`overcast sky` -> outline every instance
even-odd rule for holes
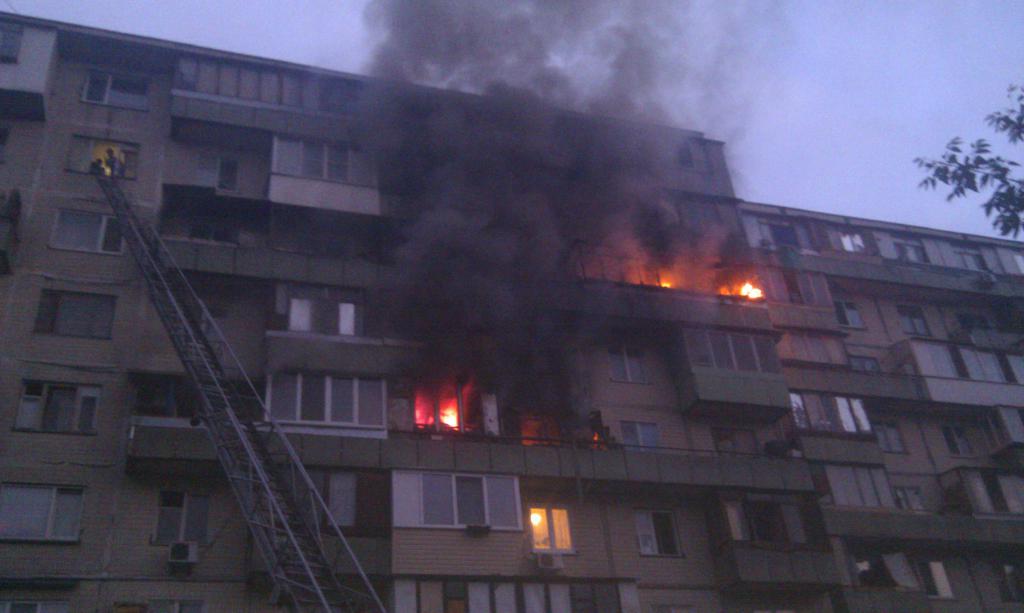
[[[996,235],[976,203],[946,203],[942,193],[917,189],[922,174],[912,163],[914,156],[937,156],[950,136],[995,138],[983,122],[986,114],[1005,105],[1007,84],[1024,82],[1024,1],[967,1],[877,2],[795,0],[779,3],[769,40],[744,60],[746,77],[741,83],[745,113],[730,127],[691,125],[712,137],[726,140],[738,195],[748,200],[922,225],[972,233]],[[366,0],[287,0],[175,0],[171,2],[133,2],[122,0],[0,0],[1,10],[354,72],[362,72],[374,44],[362,21]],[[1002,148],[1002,152],[1024,163],[1024,147]]]

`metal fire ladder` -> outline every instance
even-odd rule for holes
[[[275,597],[291,606],[293,611],[329,613],[387,611],[285,433],[268,414],[261,398],[223,334],[154,229],[139,219],[114,178],[97,174],[98,183],[115,214],[124,237],[142,273],[151,300],[202,402],[199,413],[273,583]],[[338,574],[352,574],[354,570],[360,580],[347,584]]]

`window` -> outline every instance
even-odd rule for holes
[[[897,312],[900,319],[902,332],[908,335],[925,336],[930,336],[930,331],[928,325],[921,308],[917,306],[912,306],[902,305],[897,307]]]
[[[226,191],[236,191],[238,188],[238,160],[231,158],[222,157],[219,159],[218,172],[217,188]]]
[[[38,333],[49,333],[59,335],[103,339],[110,339],[116,300],[115,296],[50,290],[42,290],[34,331]]]
[[[880,373],[881,369],[879,361],[875,357],[848,355],[848,358],[851,369],[862,372]]]
[[[701,366],[732,370],[744,370],[775,373],[781,370],[776,353],[773,338],[766,336],[729,333],[713,330],[687,329],[684,333],[687,352],[691,366]]]
[[[148,613],[204,613],[204,605],[202,601],[190,600],[154,600],[149,603]]]
[[[722,453],[753,454],[758,454],[758,444],[754,432],[751,430],[732,428],[712,428],[711,431],[716,450]]]
[[[374,378],[349,378],[303,373],[276,373],[268,378],[269,410],[274,419],[292,422],[307,422],[341,426],[360,426],[376,428],[383,428],[386,399],[385,380]]]
[[[361,293],[356,290],[318,286],[284,285],[278,287],[279,311],[287,314],[287,327],[288,331],[307,332],[337,336],[348,336],[361,334],[363,327],[363,312],[361,306]]]
[[[900,261],[912,263],[928,263],[929,261],[925,250],[922,243],[916,239],[898,239],[894,241],[897,258]]]
[[[804,392],[793,392],[790,394],[791,408],[795,425],[801,429],[841,433],[862,434],[871,433],[871,425],[868,419],[861,399],[838,396],[822,395]]]
[[[94,421],[101,388],[94,386],[82,386],[34,381],[26,381],[24,384],[15,428],[28,430],[48,432],[94,432]]]
[[[988,271],[989,269],[981,252],[976,248],[968,246],[955,246],[954,251],[958,258],[960,267],[976,271]]]
[[[895,486],[893,489],[894,497],[897,507],[904,510],[920,511],[924,511],[920,488],[909,486]]]
[[[967,435],[965,427],[958,425],[946,425],[942,427],[942,433],[948,450],[951,455],[962,456],[968,456],[973,455],[973,448]]]
[[[680,555],[673,515],[671,511],[636,511],[635,520],[638,538],[639,548],[641,555],[653,555],[676,556]]]
[[[832,495],[833,504],[838,506],[873,507],[895,507],[892,496],[892,492],[884,469],[853,466],[825,465],[826,473]]]
[[[1014,262],[1019,273],[1017,274],[1024,275],[1024,254],[1020,253],[1014,253],[1013,256]]]
[[[991,325],[987,317],[983,315],[975,313],[957,313],[956,317],[959,327],[965,330],[987,330],[991,329]]]
[[[133,179],[137,177],[139,147],[133,144],[96,139],[80,136],[73,136],[67,166],[68,170],[76,172],[99,174],[129,179]]]
[[[206,542],[207,534],[207,524],[209,509],[209,498],[204,495],[194,495],[179,491],[160,491],[159,496],[159,508],[156,532],[154,540],[155,544],[168,544],[180,541]]]
[[[0,63],[16,63],[19,55],[23,30],[20,25],[8,23],[2,23],[0,26]]]
[[[954,361],[954,354],[951,346],[934,343],[914,342],[912,347],[920,374],[927,376],[950,377],[958,377],[960,369]]]
[[[914,565],[915,571],[926,594],[932,597],[943,598],[953,598],[953,593],[942,561],[919,560],[915,560]]]
[[[231,156],[203,153],[196,156],[196,173],[195,180],[198,185],[209,187],[214,187],[219,190],[231,192],[238,191],[238,172],[239,164],[237,158]]]
[[[1007,381],[1007,374],[1003,369],[998,356],[993,352],[977,350],[966,347],[957,347],[959,358],[959,363],[955,362],[959,375],[973,380],[1003,383]]]
[[[783,246],[795,248],[800,248],[800,242],[796,230],[793,225],[777,223],[767,223],[768,233],[771,238],[772,242],[775,246]]]
[[[82,490],[77,488],[37,485],[5,484],[0,485],[0,539],[73,541],[79,539],[79,528],[82,510]]]
[[[473,525],[484,525],[499,529],[521,529],[521,509],[519,501],[518,481],[515,477],[442,473],[422,473],[395,471],[393,475],[394,525],[402,527],[463,527]]]
[[[657,424],[645,422],[625,421],[621,421],[621,427],[623,444],[641,450],[659,447],[659,432]]]
[[[91,70],[83,89],[82,99],[85,101],[138,110],[146,110],[148,106],[148,81],[144,78],[115,75],[108,73]]]
[[[855,303],[847,301],[835,301],[835,312],[840,325],[848,327],[859,328],[864,328],[865,326]]]
[[[190,386],[183,378],[167,376],[138,374],[133,376],[135,388],[134,414],[158,417],[166,417],[189,418],[193,417],[199,402],[195,397]]]
[[[866,252],[866,248],[863,236],[861,233],[853,231],[842,231],[839,235],[841,247],[844,251],[854,253],[861,253]]]
[[[616,381],[636,383],[647,383],[647,378],[644,366],[644,353],[638,348],[622,345],[609,348],[610,375],[612,380]]]
[[[1013,563],[995,563],[995,569],[1000,581],[1000,594],[1004,602],[1024,602],[1024,564],[1017,562]]]
[[[349,180],[351,149],[347,143],[327,143],[280,138],[275,140],[274,172],[323,180],[346,182]]]
[[[733,540],[772,543],[783,543],[802,544],[808,542],[800,507],[795,503],[776,500],[769,497],[752,495],[743,500],[731,500],[723,502],[725,517]]]
[[[879,445],[883,451],[890,453],[904,453],[905,449],[900,430],[896,422],[877,422],[873,425]]]
[[[846,364],[846,354],[842,339],[836,337],[794,332],[786,332],[778,346],[779,356],[784,359],[808,362],[826,363],[842,365]]]
[[[554,583],[549,589],[550,600],[552,604],[551,613],[620,613],[620,597],[614,583],[575,583],[570,585],[571,609],[567,609],[555,599]],[[526,613],[541,613],[542,610],[533,610],[527,598]]]
[[[0,613],[69,613],[70,610],[67,602],[57,601],[28,601],[19,600],[15,601],[0,601]]]
[[[356,473],[338,471],[325,471],[314,469],[308,469],[309,475],[316,485],[329,510],[334,521],[339,527],[349,527],[355,525],[357,504],[357,477]]]
[[[530,519],[533,547],[534,551],[557,552],[569,552],[573,550],[567,509],[563,508],[537,507],[530,507]]]
[[[789,269],[763,268],[761,273],[765,286],[767,296],[770,301],[824,307],[835,307],[825,276],[821,274],[802,272]]]
[[[120,254],[123,250],[123,240],[116,217],[90,212],[60,208],[50,242],[51,246],[58,248],[110,254]]]
[[[880,587],[885,588],[900,587],[915,589],[919,586],[910,564],[905,554],[898,552],[880,554],[874,553],[854,555],[854,567],[858,586],[864,587]]]
[[[5,151],[7,142],[9,135],[9,129],[4,127],[0,127],[0,163],[3,163],[5,160]]]

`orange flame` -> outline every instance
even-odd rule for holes
[[[440,421],[447,426],[453,429],[459,429],[459,419],[456,401],[453,399],[449,399],[444,405],[440,407]]]
[[[719,291],[720,295],[733,296],[739,296],[751,301],[758,301],[764,299],[765,295],[763,290],[750,281],[746,281],[742,285],[732,287],[726,286],[722,286]]]

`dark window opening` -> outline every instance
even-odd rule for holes
[[[109,339],[111,334],[116,297],[105,295],[49,290],[42,290],[34,328],[34,332],[88,338]]]

